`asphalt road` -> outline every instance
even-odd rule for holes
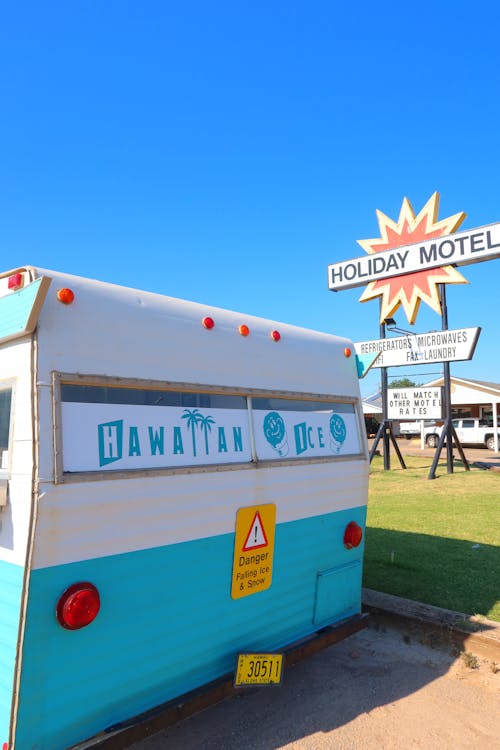
[[[500,667],[489,661],[469,659],[445,649],[433,647],[424,631],[404,629],[378,624],[376,619],[369,628],[299,663],[287,672],[282,687],[253,689],[229,699],[151,737],[130,746],[130,750],[403,750],[417,748],[428,750],[495,750],[500,748]]]

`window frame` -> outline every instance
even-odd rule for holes
[[[54,371],[52,375],[53,433],[54,463],[54,480],[55,484],[130,478],[145,476],[158,476],[174,474],[189,474],[285,466],[293,466],[302,464],[364,460],[368,458],[366,443],[363,432],[361,402],[359,398],[334,394],[324,394],[280,391],[211,385],[196,383],[186,383],[105,376],[99,375],[82,375]],[[251,449],[251,461],[217,463],[171,467],[113,469],[89,471],[68,472],[63,470],[63,461],[61,393],[63,385],[112,387],[116,388],[167,391],[198,394],[232,396],[230,395],[246,397]],[[335,403],[352,405],[355,418],[360,449],[358,453],[310,457],[293,457],[280,459],[258,459],[255,450],[255,441],[253,433],[252,398],[270,398],[330,404]]]
[[[13,436],[13,422],[15,395],[15,381],[11,379],[9,379],[0,382],[0,392],[10,391],[10,405],[9,416],[7,449],[7,466],[2,468],[2,450],[0,445],[0,477],[4,479],[10,474],[11,468],[11,460]]]

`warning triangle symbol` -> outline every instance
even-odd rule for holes
[[[260,514],[257,510],[255,514],[245,541],[242,551],[246,551],[267,546],[268,542]]]

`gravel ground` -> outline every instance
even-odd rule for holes
[[[471,659],[443,649],[430,647],[428,635],[373,623],[371,627],[301,662],[287,672],[282,688],[261,688],[244,692],[152,737],[130,746],[130,750],[403,750],[414,748],[429,750],[500,750],[500,667],[491,662]]]

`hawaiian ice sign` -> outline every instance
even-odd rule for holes
[[[63,463],[65,472],[181,467],[234,462],[249,462],[251,456],[247,410],[214,408],[204,409],[176,407],[169,407],[63,402],[62,406],[63,440]]]
[[[269,411],[253,410],[253,418],[257,458],[261,460],[274,460],[296,458],[330,457],[339,455],[356,454],[361,451],[356,417],[353,406],[346,404],[338,404],[339,411],[332,410],[331,405],[325,405],[325,410],[309,411],[275,410]]]
[[[165,406],[100,403],[62,402],[62,422],[63,472],[72,472],[189,467],[218,464],[251,462],[253,454],[260,460],[330,457],[360,453],[361,449],[356,415],[352,404],[330,402],[305,408],[279,399],[279,407],[268,409],[257,406],[253,410],[214,407],[187,408],[179,406]],[[251,412],[254,432],[251,438],[249,423]],[[252,451],[252,437],[256,443]]]
[[[264,418],[262,428],[265,438],[268,443],[278,455],[280,457],[286,457],[289,452],[288,438],[285,423],[281,415],[275,411],[270,411]]]

